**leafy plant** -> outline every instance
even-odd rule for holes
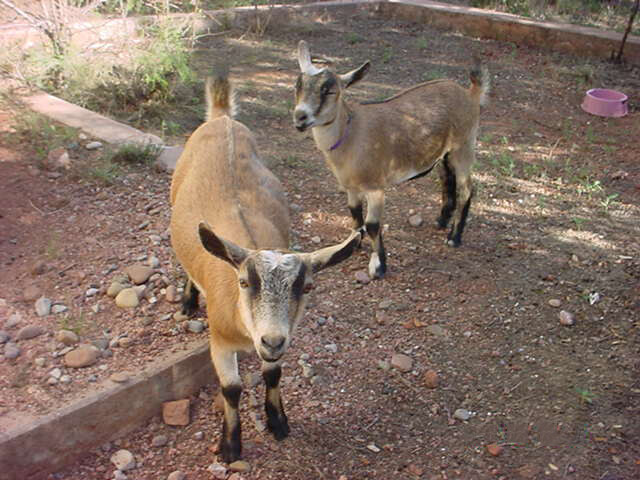
[[[604,199],[600,201],[600,204],[603,208],[606,213],[612,205],[619,203],[615,200],[619,197],[619,193],[612,193],[614,194],[607,195]]]
[[[109,150],[106,152],[104,160],[105,164],[118,163],[128,164],[149,165],[155,160],[159,153],[161,147],[154,144],[148,143],[144,145],[134,144],[126,144],[121,146],[114,150]]]
[[[386,64],[390,62],[393,56],[393,51],[392,47],[389,46],[384,49],[382,56],[382,62]]]
[[[587,389],[579,388],[577,386],[576,391],[578,395],[580,403],[585,404],[589,404],[591,405],[596,397],[594,393]]]

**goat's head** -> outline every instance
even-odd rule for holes
[[[313,274],[347,259],[361,242],[361,232],[354,232],[345,242],[309,253],[301,253],[273,250],[253,250],[244,248],[217,236],[206,223],[202,222],[199,226],[199,235],[204,248],[211,254],[228,263],[236,270],[239,293],[238,299],[240,315],[244,326],[251,336],[256,350],[261,359],[268,362],[275,362],[286,352],[296,325],[302,316],[307,302],[308,293],[313,289]]]
[[[342,91],[362,79],[371,65],[368,61],[356,69],[341,75],[335,73],[327,68],[319,69],[312,64],[307,42],[300,40],[298,48],[298,60],[301,72],[297,80],[295,88],[295,106],[293,116],[294,126],[300,131],[319,126],[331,124],[335,120],[339,108]]]

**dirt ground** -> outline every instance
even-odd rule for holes
[[[385,217],[389,272],[385,280],[358,284],[355,273],[366,268],[369,246],[345,263],[320,275],[315,295],[289,353],[283,381],[283,398],[292,429],[289,439],[276,443],[263,428],[262,385],[247,388],[241,400],[245,454],[253,470],[234,479],[489,479],[631,479],[640,477],[640,259],[639,225],[640,169],[634,139],[640,138],[638,70],[498,42],[477,40],[420,26],[355,15],[305,23],[293,28],[275,28],[259,39],[240,31],[208,39],[195,56],[202,75],[223,58],[233,60],[231,72],[239,90],[240,119],[255,132],[263,157],[284,184],[291,202],[294,246],[310,250],[346,237],[350,223],[346,202],[308,134],[299,134],[291,125],[292,87],[297,74],[294,50],[299,38],[308,40],[313,54],[329,59],[341,73],[369,59],[373,65],[368,77],[351,91],[353,101],[378,99],[418,82],[446,76],[467,84],[472,52],[481,54],[492,75],[491,103],[483,110],[474,178],[477,190],[462,248],[453,250],[444,245],[444,234],[433,227],[441,196],[435,177],[422,178],[389,190]],[[178,307],[166,301],[162,292],[170,285],[180,286],[181,274],[170,251],[167,233],[169,176],[150,167],[124,166],[109,185],[64,171],[60,177],[43,168],[41,154],[15,124],[23,113],[5,108],[0,155],[2,186],[0,193],[0,311],[3,322],[16,312],[22,318],[11,334],[24,325],[43,325],[47,334],[20,343],[21,355],[0,363],[0,423],[48,412],[118,371],[130,371],[206,333],[188,333],[170,316]],[[88,453],[86,458],[51,479],[113,479],[110,455],[120,447],[135,454],[139,466],[126,473],[129,479],[163,479],[178,469],[190,479],[213,478],[206,467],[218,461],[214,447],[221,434],[221,414],[211,406],[217,384],[213,383],[192,399],[191,422],[187,427],[167,427],[158,417],[129,435]],[[68,370],[51,354],[60,348],[52,337],[62,327],[75,328],[83,341],[127,336],[130,340],[87,369]],[[113,279],[134,263],[146,263],[151,256],[159,258],[159,279],[136,310],[119,310],[104,293]],[[631,99],[631,114],[618,120],[588,116],[579,106],[586,89],[597,86],[623,90]],[[66,313],[39,318],[24,292],[29,287],[70,307]],[[88,168],[98,160],[73,133],[66,143],[76,169]],[[407,354],[414,364],[406,374],[390,366],[392,355]],[[59,367],[73,379],[67,384],[48,385],[49,370]],[[172,117],[191,130],[200,120],[176,110]],[[242,361],[243,372],[255,371],[259,363],[251,357]],[[560,310],[575,316],[574,326],[559,321]],[[425,224],[412,228],[407,218],[420,214]],[[166,435],[166,446],[152,447],[153,437]],[[310,363],[316,374],[307,378],[301,363]],[[453,416],[457,409],[467,410],[467,421]],[[427,381],[435,372],[439,381],[435,389]]]

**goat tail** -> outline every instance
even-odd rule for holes
[[[233,118],[236,113],[235,91],[226,75],[219,75],[214,77],[208,77],[206,81],[205,92],[207,106],[206,117],[206,121],[210,121],[214,119],[225,115]]]
[[[474,66],[470,73],[471,87],[470,92],[472,97],[481,105],[486,105],[488,98],[488,94],[490,87],[490,76],[487,67],[482,62],[480,57],[476,56],[474,59]]]

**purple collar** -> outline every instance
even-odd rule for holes
[[[345,140],[349,132],[349,128],[352,118],[352,116],[350,112],[349,114],[345,130],[343,134],[335,144],[329,148],[329,151],[332,151],[338,148]]]

